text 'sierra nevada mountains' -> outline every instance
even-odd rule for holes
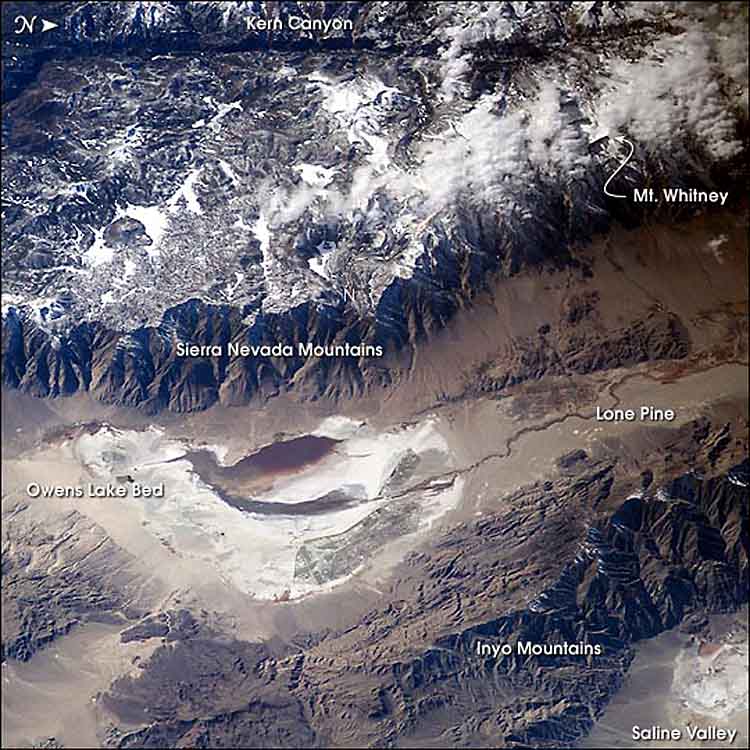
[[[2,579],[1,583],[2,747],[13,748],[502,748],[515,749],[748,748],[748,528],[748,218],[748,2],[6,2],[2,4]]]

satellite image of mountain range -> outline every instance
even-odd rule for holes
[[[3,2],[2,7],[2,583],[2,748],[748,748],[749,454],[748,189],[748,2],[175,2]]]

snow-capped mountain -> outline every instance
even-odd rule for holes
[[[619,220],[638,222],[646,209],[607,198],[602,188],[623,157],[622,135],[634,143],[634,156],[614,183],[622,194],[647,184],[694,187],[738,182],[745,156],[742,134],[747,122],[747,50],[737,46],[741,7],[696,10],[687,4],[602,2],[402,3],[116,2],[56,5],[60,27],[41,52],[13,48],[5,36],[3,190],[3,329],[4,383],[47,396],[89,388],[105,400],[190,410],[220,399],[232,403],[284,387],[302,369],[315,392],[351,392],[389,377],[381,364],[363,359],[337,364],[268,357],[207,358],[189,363],[175,356],[176,344],[365,342],[392,354],[439,328],[496,275],[568,262],[570,249]],[[332,22],[343,28],[325,33],[290,28],[290,18]],[[247,19],[262,19],[271,30],[255,31]]]

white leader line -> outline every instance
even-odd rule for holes
[[[618,137],[617,140],[628,145],[630,149],[629,154],[609,178],[604,185],[604,191],[605,195],[615,198],[626,198],[627,196],[623,194],[616,194],[609,192],[608,187],[610,183],[627,164],[633,155],[634,151],[634,145],[627,139],[623,137]]]

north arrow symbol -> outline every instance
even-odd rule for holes
[[[58,28],[59,24],[42,18],[42,33],[53,29]]]

